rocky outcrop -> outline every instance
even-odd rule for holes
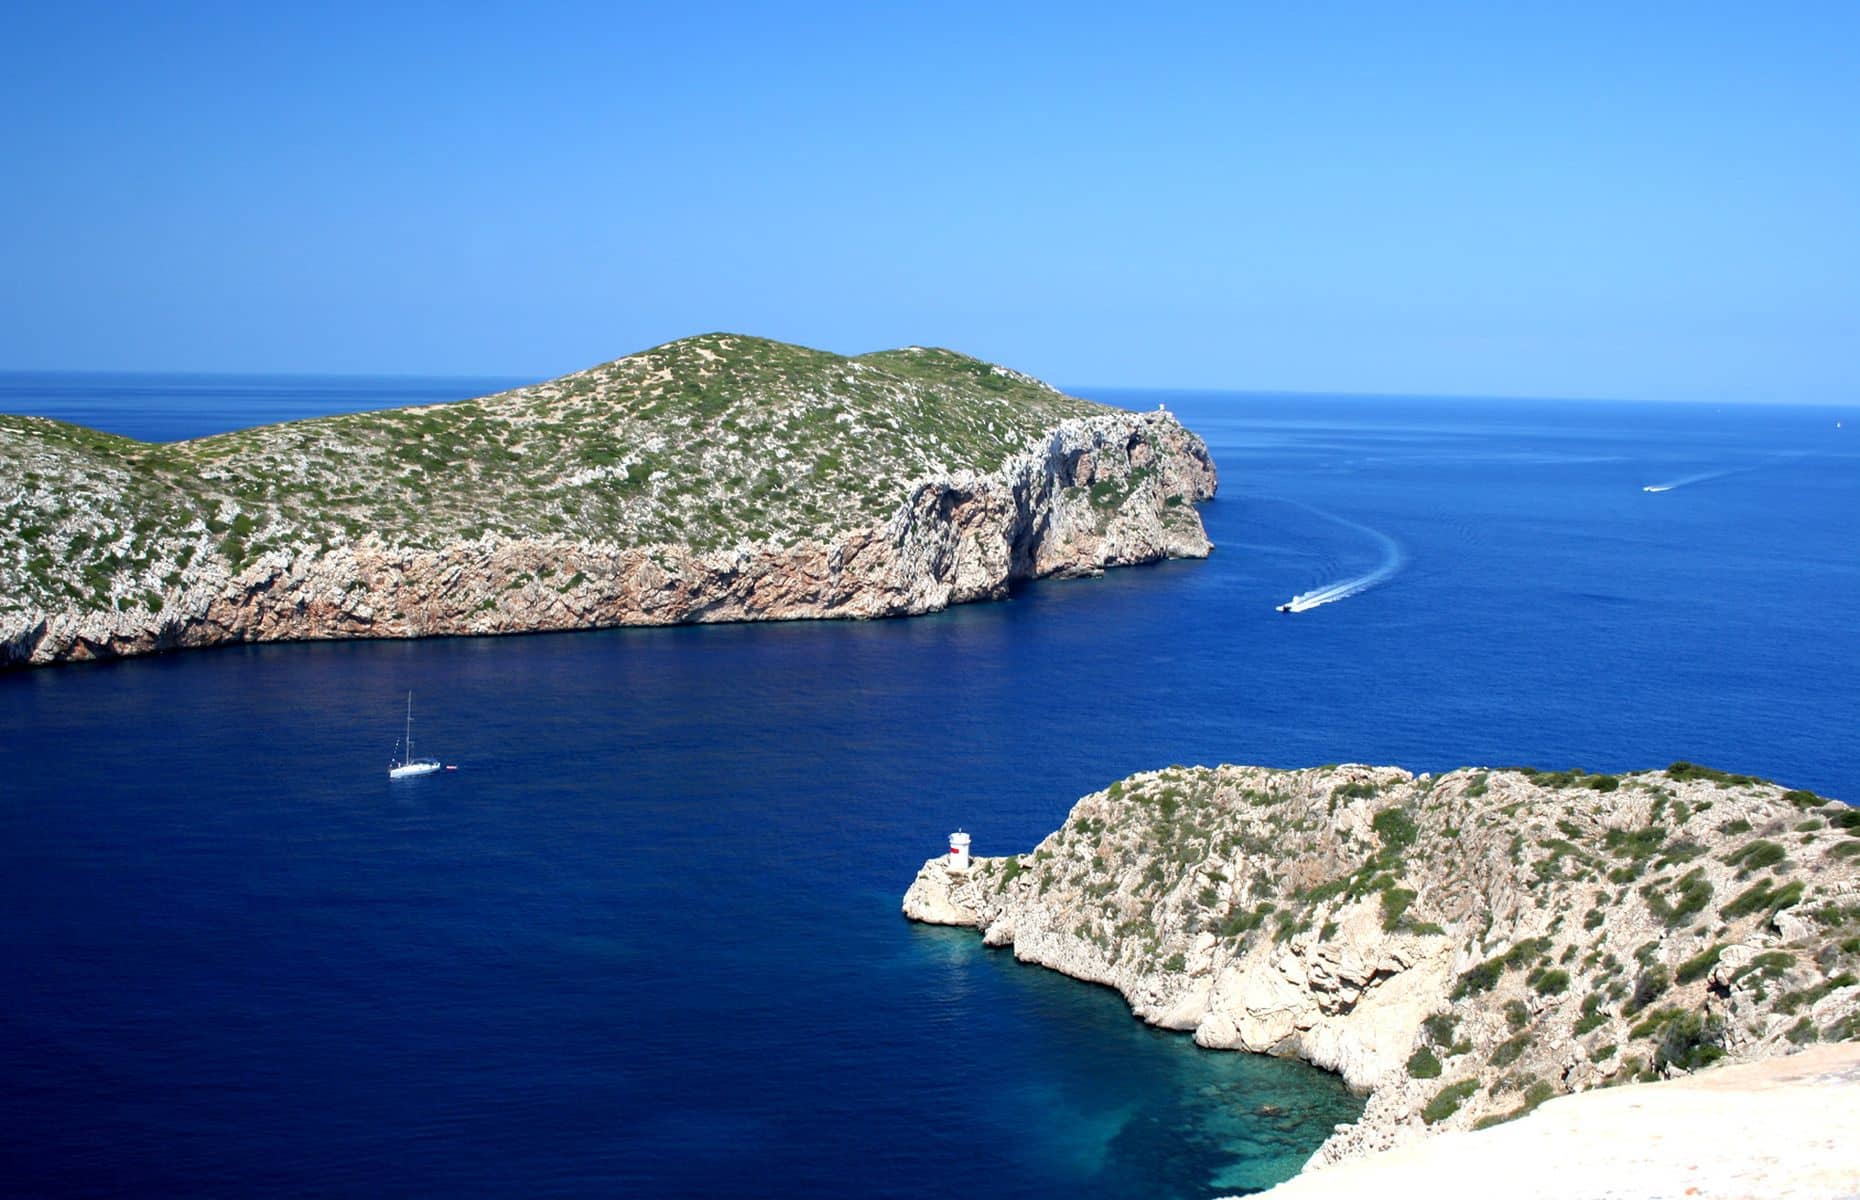
[[[1853,1148],[1853,1119],[1860,1114],[1860,1044],[1815,1047],[1777,1059],[1716,1069],[1696,1076],[1559,1098],[1517,1121],[1486,1131],[1453,1133],[1321,1171],[1308,1172],[1263,1194],[1273,1200],[1354,1200],[1368,1196],[1425,1196],[1432,1200],[1572,1200],[1577,1199],[1680,1200],[1684,1198],[1832,1200],[1860,1195],[1860,1157]]]
[[[1078,802],[1061,828],[1026,855],[976,858],[966,873],[929,861],[906,893],[903,912],[914,919],[979,928],[987,944],[1012,947],[1016,957],[1118,989],[1142,1020],[1191,1033],[1201,1045],[1301,1057],[1369,1092],[1363,1117],[1325,1142],[1313,1165],[1354,1159],[1445,1131],[1505,1122],[1560,1094],[1684,1075],[1721,1062],[1764,1060],[1813,1042],[1860,1039],[1860,812],[1810,794],[1682,763],[1629,777],[1468,769],[1437,777],[1363,765],[1291,772],[1242,767],[1180,768],[1132,777]]]
[[[912,483],[886,522],[833,537],[702,550],[675,543],[636,546],[552,537],[490,536],[432,547],[387,544],[375,535],[334,547],[310,544],[268,551],[235,573],[221,556],[202,553],[158,611],[34,608],[0,615],[0,666],[37,665],[237,642],[520,632],[723,621],[902,616],[936,611],[952,604],[1003,596],[1015,582],[1041,577],[1090,575],[1113,566],[1208,554],[1211,548],[1193,505],[1214,495],[1216,474],[1203,442],[1166,413],[1109,412],[1064,420],[992,472],[961,471]]]

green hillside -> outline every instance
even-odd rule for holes
[[[0,609],[158,607],[192,561],[221,554],[234,571],[271,549],[325,549],[376,535],[391,546],[432,547],[494,535],[640,546],[673,542],[702,549],[827,537],[885,520],[913,479],[968,469],[987,471],[1061,419],[1106,411],[1018,373],[946,350],[911,348],[850,357],[740,335],[712,334],[681,340],[547,382],[475,400],[304,420],[177,443],[144,443],[42,418],[0,416]]]

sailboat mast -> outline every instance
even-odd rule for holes
[[[414,760],[413,746],[411,734],[411,701],[412,693],[410,689],[407,699],[406,734],[406,752],[405,761],[410,762]]]

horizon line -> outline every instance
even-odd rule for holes
[[[1832,408],[1860,405],[1860,399],[1822,399],[1762,400],[1695,397],[1651,397],[1558,395],[1526,392],[1465,392],[1329,390],[1324,388],[1110,383],[1082,385],[1058,384],[1035,375],[1067,394],[1090,400],[1090,393],[1168,393],[1216,397],[1479,401],[1587,404],[1671,404],[1765,408]],[[561,375],[534,376],[529,373],[446,371],[343,371],[296,369],[246,370],[176,368],[152,369],[108,368],[37,368],[0,366],[0,376],[181,377],[216,379],[459,380],[528,381],[514,384],[518,388],[548,382]]]

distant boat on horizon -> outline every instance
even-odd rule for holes
[[[411,714],[412,690],[407,694],[406,728],[404,737],[405,757],[398,757],[401,751],[397,745],[397,757],[390,760],[388,775],[390,779],[396,779],[424,775],[442,770],[442,763],[437,760],[421,760],[413,757],[413,741],[411,731]]]

